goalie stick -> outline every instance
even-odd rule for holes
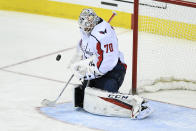
[[[51,101],[47,99],[42,100],[42,105],[47,106],[55,106],[57,101],[58,101],[65,89],[70,82],[71,80],[74,76],[74,74],[72,74],[70,78],[63,89],[58,96],[54,101]]]
[[[47,99],[42,100],[41,104],[44,106],[55,106],[57,102],[63,93],[65,89],[68,85],[74,76],[74,74],[72,74],[70,78],[60,93],[57,98],[53,101],[51,101]],[[110,23],[114,16],[118,14],[117,13],[113,11],[112,10],[112,14],[108,21],[108,23]],[[59,53],[56,58],[57,62],[58,61],[61,59],[61,55]]]
[[[118,14],[114,11],[112,11],[112,15],[108,21],[108,23],[110,23],[114,16]]]

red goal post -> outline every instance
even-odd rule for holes
[[[147,26],[145,27],[141,24],[140,20],[146,20],[146,16],[144,16],[145,18],[143,19],[143,16],[140,17],[140,13],[139,15],[140,9],[138,8],[142,5],[139,0],[134,0],[133,16],[132,20],[133,36],[133,46],[132,51],[133,49],[132,56],[132,94],[136,94],[137,92],[137,88],[138,78],[137,80],[138,74],[138,33],[139,31],[148,32],[154,34],[162,35],[170,37],[173,37],[181,39],[185,39],[193,41],[196,41],[196,21],[195,24],[177,23],[178,24],[177,26],[182,25],[182,27],[179,27],[184,29],[177,29],[177,31],[175,31],[175,27],[173,28],[174,32],[163,31],[163,29],[160,30],[162,31],[157,31],[160,29],[158,29],[160,25],[158,25],[153,29],[152,29],[149,31],[150,28],[153,28],[153,21],[148,21],[151,22],[148,27]],[[155,0],[153,1],[165,3],[172,5],[185,6],[183,7],[190,8],[194,8],[196,11],[196,2],[193,2],[193,0],[185,0],[187,1],[181,0]],[[178,81],[182,80],[187,81],[189,82],[190,81],[185,78],[184,80],[184,78],[179,80],[180,79],[171,78],[171,80]],[[172,24],[176,22],[174,21],[170,21],[168,22],[172,22],[167,25]],[[161,25],[164,26],[160,28],[165,28],[166,25]],[[196,84],[196,81],[193,81],[193,84]],[[186,35],[182,34],[180,33],[187,33]],[[160,24],[164,24],[164,19],[163,22]],[[146,28],[149,28],[147,29],[143,29]],[[188,32],[184,32],[187,31],[188,29]],[[147,1],[149,0],[144,0]],[[153,20],[156,21],[158,20]]]
[[[184,6],[196,8],[196,3],[190,1],[178,0],[154,0],[157,1],[168,3],[179,5]]]

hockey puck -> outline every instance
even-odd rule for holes
[[[56,58],[57,62],[58,61],[61,59],[61,55],[59,53]]]

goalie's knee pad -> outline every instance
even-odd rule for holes
[[[74,88],[74,107],[79,107],[83,108],[84,94],[84,89],[82,85],[80,85]]]

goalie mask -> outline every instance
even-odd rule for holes
[[[99,18],[93,10],[94,9],[87,8],[89,9],[83,9],[81,13],[80,12],[79,21],[78,19],[79,26],[85,33],[89,34],[92,30],[94,27],[95,26],[96,26],[100,18]]]

